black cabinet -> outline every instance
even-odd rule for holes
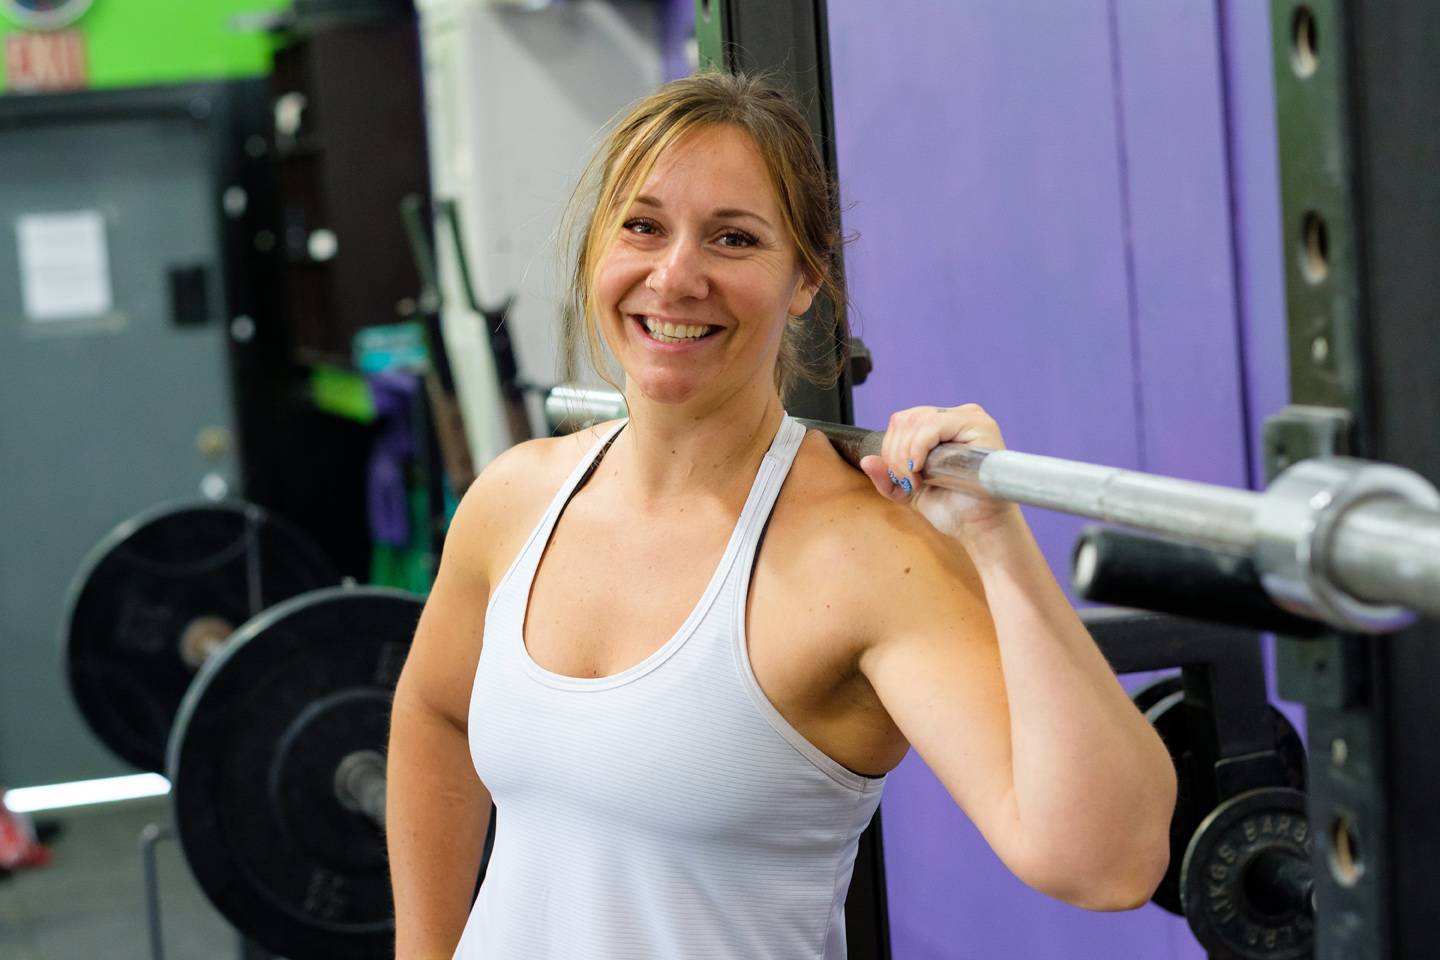
[[[413,17],[371,20],[294,35],[276,54],[271,82],[275,154],[279,167],[284,212],[273,240],[286,267],[296,358],[300,363],[351,366],[351,344],[357,328],[402,320],[412,309],[420,283],[409,249],[398,207],[406,194],[429,195],[419,41]]]

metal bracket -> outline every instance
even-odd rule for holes
[[[1354,425],[1354,418],[1350,411],[1340,408],[1303,405],[1290,405],[1265,420],[1263,428],[1267,482],[1272,480],[1290,466],[1302,460],[1318,457],[1345,456],[1351,453],[1351,435]]]

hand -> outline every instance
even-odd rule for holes
[[[956,442],[991,450],[1006,449],[997,423],[977,404],[966,404],[955,408],[916,407],[893,414],[885,433],[881,455],[862,458],[861,467],[881,494],[896,502],[909,503],[940,531],[954,537],[962,537],[966,532],[985,528],[1020,515],[1016,504],[982,495],[972,495],[925,484],[920,479],[928,455],[938,444]]]

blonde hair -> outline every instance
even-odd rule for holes
[[[568,382],[576,379],[582,352],[597,373],[610,382],[592,294],[597,267],[619,231],[630,208],[661,154],[685,135],[703,127],[731,125],[747,133],[760,152],[779,201],[782,222],[796,250],[801,272],[835,311],[834,339],[822,337],[810,358],[803,355],[807,337],[802,325],[792,320],[784,330],[775,373],[776,387],[785,398],[801,380],[823,387],[834,386],[847,359],[848,343],[843,282],[837,268],[840,240],[834,188],[803,116],[786,94],[764,77],[706,71],[667,83],[621,116],[592,158],[565,218],[572,271],[562,313],[562,378]]]

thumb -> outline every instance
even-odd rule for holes
[[[908,495],[898,487],[893,484],[890,478],[889,470],[882,457],[874,455],[863,457],[860,463],[861,469],[873,483],[877,491],[888,499],[898,503],[902,503],[908,501]]]

